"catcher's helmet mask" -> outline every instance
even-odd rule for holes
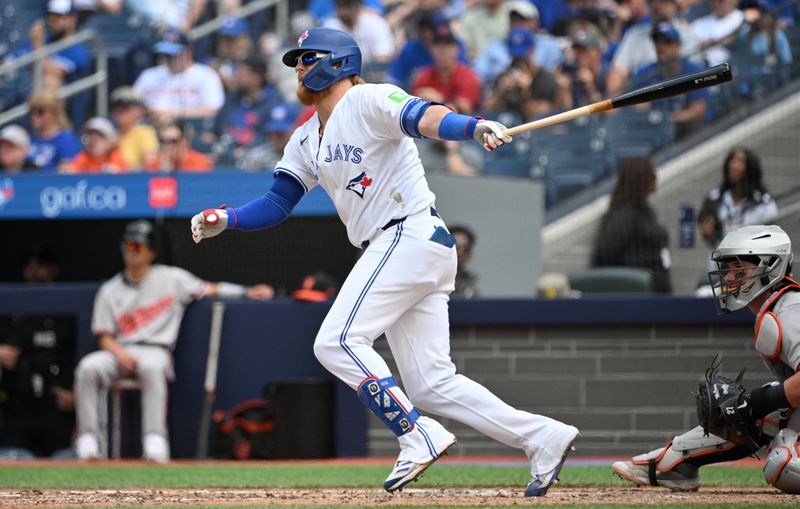
[[[753,300],[774,286],[790,273],[792,261],[791,241],[787,234],[778,226],[769,226],[755,225],[741,228],[726,235],[712,256],[712,260],[717,264],[718,270],[709,272],[710,282],[719,313],[726,313],[746,307]],[[742,272],[753,269],[751,273],[745,277],[744,273],[732,280],[726,281],[726,276],[734,272]]]
[[[304,76],[302,82],[305,87],[316,92],[320,92],[336,82],[347,77],[361,74],[362,53],[355,40],[345,32],[329,28],[312,28],[303,33],[298,39],[298,47],[286,52],[281,59],[285,66],[296,67],[298,57],[309,51],[314,51],[327,54],[316,61],[316,65]]]

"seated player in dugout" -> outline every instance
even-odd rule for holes
[[[91,327],[92,333],[97,337],[99,349],[82,358],[75,371],[75,392],[78,432],[76,451],[79,459],[88,460],[100,459],[101,409],[100,398],[114,381],[123,378],[136,378],[141,381],[142,449],[145,460],[163,463],[169,461],[170,453],[167,429],[167,382],[172,379],[172,354],[186,306],[194,300],[209,297],[267,300],[274,296],[273,287],[263,284],[248,287],[226,282],[207,282],[181,268],[155,263],[158,251],[157,231],[148,220],[136,220],[127,225],[122,236],[120,247],[125,269],[100,286],[95,298]]]
[[[515,409],[476,382],[458,373],[450,357],[448,299],[453,289],[457,263],[455,241],[435,205],[435,196],[430,190],[412,137],[455,141],[474,140],[488,151],[512,141],[498,122],[455,113],[446,106],[412,96],[390,84],[366,84],[361,78],[361,49],[347,33],[327,28],[313,28],[300,35],[297,48],[285,52],[282,63],[295,69],[300,102],[316,106],[316,113],[295,131],[276,166],[272,190],[243,206],[229,209],[207,209],[191,218],[191,232],[196,243],[230,229],[255,230],[274,226],[285,220],[304,194],[320,184],[333,201],[352,244],[365,250],[341,287],[317,335],[313,351],[321,364],[352,388],[360,400],[397,436],[400,453],[383,487],[392,493],[414,481],[456,442],[456,437],[423,411],[458,420],[507,445],[522,450],[530,461],[531,479],[524,491],[526,496],[543,496],[555,482],[579,430],[551,418]],[[385,334],[405,386],[401,389],[386,363],[373,348],[374,341]]]
[[[698,417],[702,425],[674,438],[666,446],[612,465],[613,472],[621,478],[642,486],[650,485],[666,487],[674,491],[695,491],[701,484],[699,470],[701,466],[744,458],[766,448],[763,475],[767,483],[786,493],[800,494],[800,449],[798,443],[800,428],[800,412],[793,412],[800,404],[800,375],[797,371],[800,366],[800,284],[790,277],[793,257],[790,238],[780,227],[756,225],[741,228],[726,235],[711,257],[719,269],[709,273],[716,303],[720,313],[732,312],[746,307],[756,316],[755,348],[774,376],[775,381],[749,391],[730,380],[721,380],[729,385],[723,389],[699,390],[707,396],[698,399]],[[708,415],[718,416],[709,420]]]

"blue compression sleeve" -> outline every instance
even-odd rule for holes
[[[240,207],[227,209],[229,215],[228,228],[242,230],[256,230],[274,226],[285,220],[302,197],[304,193],[302,186],[293,178],[279,171],[275,176],[271,190],[266,194]]]
[[[451,140],[456,141],[467,140],[471,140],[477,124],[480,118],[450,112],[443,117],[439,125],[438,133],[441,140]]]

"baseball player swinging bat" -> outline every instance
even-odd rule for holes
[[[699,71],[682,75],[611,98],[513,127],[505,130],[505,134],[512,135],[573,120],[580,117],[617,108],[650,102],[713,86],[730,81],[732,77],[731,69],[729,63],[724,63],[717,66]]]
[[[212,304],[212,313],[209,340],[209,346],[204,387],[206,394],[199,424],[196,454],[196,459],[204,459],[208,457],[208,451],[209,429],[215,396],[216,390],[216,382],[222,326],[225,309],[225,303],[217,301]]]

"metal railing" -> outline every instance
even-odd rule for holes
[[[97,115],[106,116],[108,112],[108,92],[107,88],[108,62],[107,54],[101,40],[94,30],[87,29],[48,45],[20,56],[0,66],[0,79],[8,78],[21,68],[30,65],[35,65],[40,68],[40,64],[42,60],[63,49],[74,45],[91,41],[95,48],[95,71],[87,76],[66,84],[59,88],[56,95],[61,99],[66,99],[86,90],[97,87],[95,102]],[[4,125],[25,116],[29,111],[28,103],[22,103],[0,113],[0,125]],[[41,70],[34,70],[34,85],[40,81]]]
[[[244,18],[255,14],[258,12],[274,6],[276,9],[275,25],[277,34],[282,41],[288,35],[289,25],[289,4],[288,0],[255,0],[238,8],[225,13],[207,22],[192,29],[187,33],[187,37],[192,41],[206,36],[218,30],[223,24],[227,17],[239,17]]]

